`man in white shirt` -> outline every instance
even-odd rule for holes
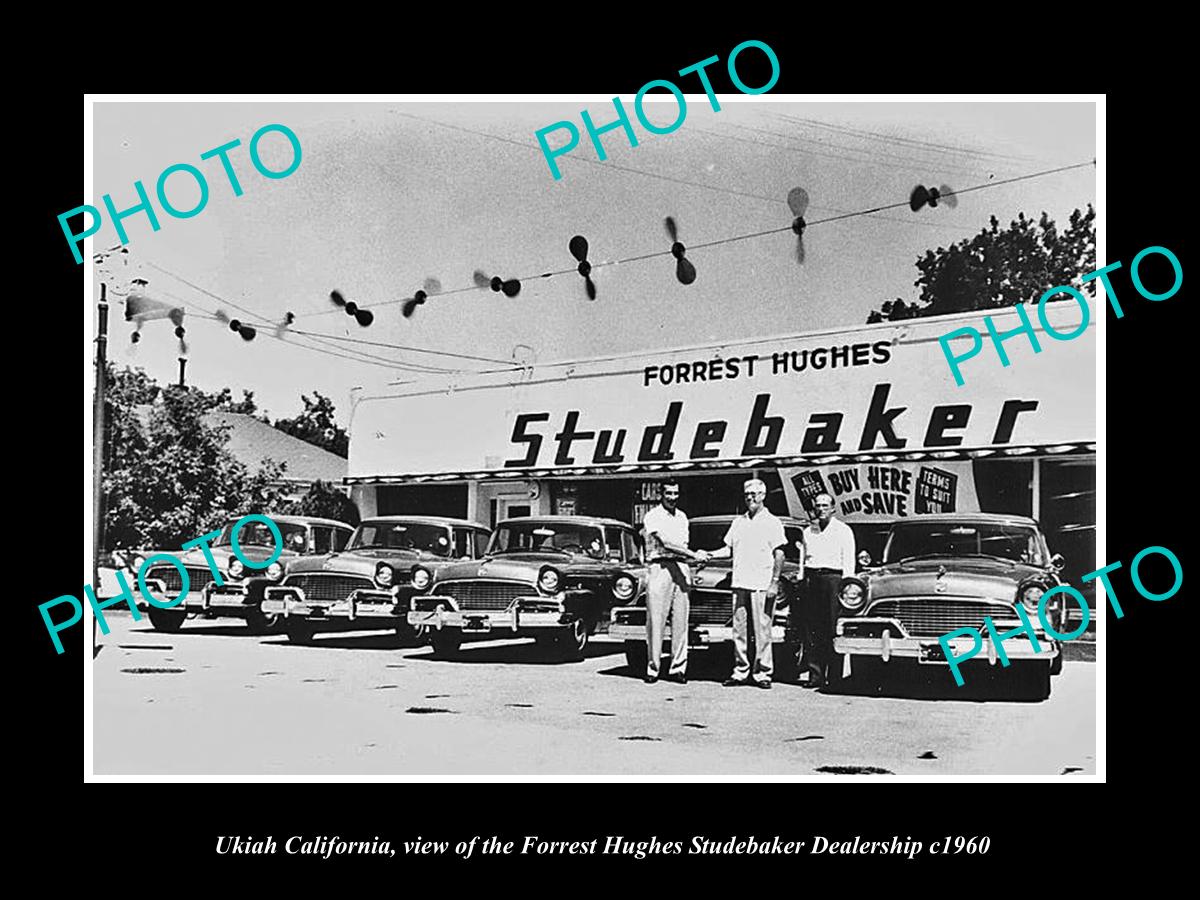
[[[817,688],[829,681],[840,681],[841,672],[829,672],[833,654],[833,632],[839,609],[839,589],[843,578],[854,576],[856,571],[856,542],[852,529],[834,516],[835,504],[831,495],[823,493],[815,497],[815,519],[805,530],[806,555],[803,604],[804,656],[809,673],[808,687]]]
[[[647,670],[643,679],[650,685],[659,679],[663,637],[668,613],[671,618],[671,661],[667,679],[685,685],[688,651],[688,591],[691,585],[691,575],[686,561],[698,558],[689,548],[689,525],[687,517],[677,507],[680,489],[677,482],[667,481],[660,485],[660,505],[648,511],[643,520],[648,568],[646,631],[647,649]]]
[[[775,601],[780,591],[780,576],[784,560],[784,547],[787,543],[782,522],[765,507],[766,485],[760,479],[745,481],[744,492],[747,512],[733,521],[724,539],[724,547],[711,553],[700,551],[700,560],[732,556],[733,626],[735,665],[731,676],[724,682],[725,686],[745,685],[751,680],[759,688],[770,688],[773,669],[772,627]],[[747,618],[752,622],[756,650],[752,668],[749,656]]]

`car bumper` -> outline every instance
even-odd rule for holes
[[[733,641],[733,628],[729,625],[701,625],[689,628],[688,639],[689,646],[705,646]],[[645,642],[647,638],[645,624],[611,623],[608,630],[609,637],[621,640]],[[783,643],[786,639],[786,627],[781,624],[774,624],[771,631],[773,643]],[[663,632],[664,644],[671,640],[671,626],[666,625]]]
[[[910,636],[895,619],[864,617],[838,621],[834,641],[834,651],[839,654],[876,657],[886,661],[892,658],[913,658],[924,664],[949,665],[938,637]],[[1052,660],[1060,654],[1058,643],[1039,633],[1036,648],[1026,635],[1016,635],[1003,641],[1003,652],[1009,660]],[[954,638],[948,642],[951,654],[956,657],[968,656],[976,647],[975,640],[969,636]],[[971,658],[975,660],[987,659],[994,666],[999,658],[996,644],[985,634],[981,634],[982,647]],[[1021,624],[1015,621],[1011,623],[996,622],[998,630],[1004,631]]]
[[[356,590],[347,599],[339,601],[310,602],[299,588],[278,587],[266,589],[261,611],[269,615],[280,615],[286,618],[300,618],[346,622],[384,622],[390,627],[405,620],[403,611],[397,611],[398,599],[388,591]]]
[[[562,604],[534,596],[516,598],[509,608],[501,611],[461,610],[454,608],[452,599],[448,597],[423,596],[418,599],[421,608],[408,611],[407,620],[411,626],[432,628],[437,630],[448,629],[460,630],[465,634],[483,634],[495,632],[499,636],[531,635],[548,630],[562,628],[570,623]]]
[[[190,613],[219,613],[223,615],[244,617],[247,613],[257,611],[257,604],[248,605],[247,600],[249,593],[245,585],[225,584],[221,586],[210,585],[200,592],[190,592],[181,607]]]

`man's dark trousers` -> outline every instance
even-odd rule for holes
[[[839,608],[838,594],[843,575],[840,570],[826,569],[807,569],[805,573],[802,624],[804,631],[804,653],[811,679],[824,684],[828,668],[833,653],[833,630]]]

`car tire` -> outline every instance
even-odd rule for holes
[[[281,617],[277,615],[266,615],[256,608],[248,612],[245,619],[245,627],[251,634],[260,635],[267,634],[276,629]]]
[[[851,678],[854,683],[872,691],[878,690],[884,682],[884,672],[886,664],[881,658],[862,655],[852,657],[851,664]]]
[[[430,633],[430,644],[433,650],[433,655],[438,658],[452,658],[458,654],[462,640],[461,633],[447,629],[435,630]]]
[[[634,675],[642,676],[647,672],[648,657],[647,644],[643,641],[625,641],[624,647],[627,666]]]
[[[308,645],[312,643],[314,638],[314,629],[312,625],[306,621],[295,619],[288,619],[285,624],[285,630],[287,638],[290,643],[301,645]]]
[[[845,680],[843,674],[846,655],[837,653],[831,653],[829,657],[824,680],[826,689],[830,692],[836,692],[842,688]]]
[[[397,646],[404,647],[409,647],[420,646],[426,643],[427,635],[424,627],[413,626],[406,623],[398,625],[394,628],[394,639]]]
[[[1012,676],[1019,690],[1022,699],[1041,701],[1048,699],[1051,692],[1051,663],[1047,661],[1033,660],[1014,663]]]
[[[162,609],[151,606],[147,611],[148,616],[151,626],[157,631],[172,633],[178,632],[186,618],[186,612],[182,610],[170,609]]]
[[[565,661],[579,661],[585,658],[590,635],[592,628],[586,619],[576,619],[571,624],[564,628],[557,638],[557,644]]]

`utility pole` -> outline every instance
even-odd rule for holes
[[[185,368],[187,360],[186,357],[178,357],[179,367],[179,387],[184,388],[185,386]]]
[[[93,529],[92,584],[99,589],[99,555],[103,539],[102,494],[102,479],[104,463],[104,428],[107,328],[108,307],[105,283],[101,283],[98,307],[98,328],[96,342],[96,385],[94,399],[93,432]],[[96,620],[93,615],[93,648],[96,641]]]

